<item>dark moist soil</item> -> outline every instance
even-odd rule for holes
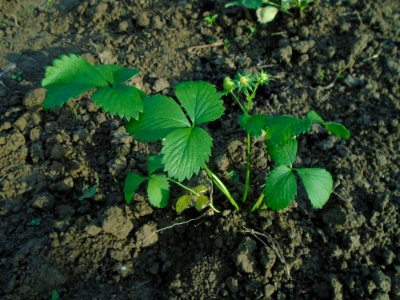
[[[338,0],[322,1],[306,10],[303,16],[280,14],[272,23],[262,26],[257,23],[254,12],[238,8],[224,8],[224,1],[189,0],[91,1],[0,0],[0,71],[15,62],[16,69],[0,78],[0,299],[49,299],[54,290],[64,299],[400,299],[399,134],[400,22],[398,1]],[[214,192],[215,205],[223,210],[222,214],[200,216],[194,209],[177,216],[172,203],[164,210],[150,208],[142,189],[131,205],[124,204],[122,186],[127,171],[145,171],[146,156],[161,149],[159,144],[145,145],[133,140],[124,131],[124,121],[104,114],[91,102],[88,95],[60,109],[45,112],[40,108],[45,92],[39,87],[45,66],[64,53],[76,53],[95,63],[116,63],[143,70],[133,83],[148,93],[162,92],[171,96],[176,83],[186,80],[206,80],[221,88],[223,78],[242,70],[252,71],[267,70],[274,78],[269,87],[262,88],[255,102],[257,113],[303,116],[312,108],[326,119],[343,122],[353,134],[350,140],[337,139],[316,128],[313,133],[300,138],[298,165],[325,167],[334,175],[336,188],[328,204],[321,210],[312,209],[303,190],[299,192],[296,203],[289,210],[278,212],[266,210],[259,214],[235,213],[223,196]],[[243,135],[236,121],[240,109],[227,97],[224,119],[208,125],[214,137],[212,168],[228,183],[237,197],[242,188],[228,173],[236,171],[242,183],[245,166],[245,145]],[[253,176],[249,202],[256,199],[272,162],[267,159],[262,141],[256,140],[253,146]],[[94,186],[99,180],[98,193],[90,199],[78,200],[85,188]],[[230,44],[189,51],[192,46],[209,44],[222,39]],[[215,25],[210,27],[203,20],[203,16],[219,14]],[[181,191],[173,188],[172,199],[177,199]],[[250,27],[257,27],[256,35],[250,35]],[[191,183],[205,179],[203,173]],[[177,224],[198,218],[188,224]]]

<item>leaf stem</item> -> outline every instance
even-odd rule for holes
[[[247,115],[247,111],[237,96],[232,90],[230,93],[233,97],[245,115],[246,113]]]
[[[226,186],[223,183],[218,177],[219,176],[215,175],[205,164],[204,169],[209,177],[212,181],[220,190],[228,199],[234,207],[236,211],[240,211],[240,209],[237,203],[230,193]]]
[[[246,95],[247,103],[246,108],[247,113],[251,108],[253,99],[255,98],[256,92],[258,88],[260,85],[259,81],[258,83],[257,81],[256,85],[253,90],[250,96],[247,92]]]
[[[253,206],[251,210],[251,213],[257,210],[261,204],[264,198],[264,193],[261,193],[261,194],[254,205]]]
[[[175,184],[188,191],[196,196],[200,196],[202,195],[189,187],[181,183],[170,178],[167,178],[167,180]]]
[[[246,172],[245,187],[242,199],[243,204],[245,202],[246,202],[249,190],[250,181],[251,165],[251,138],[250,134],[247,134],[247,150],[246,157],[247,155],[246,162]]]

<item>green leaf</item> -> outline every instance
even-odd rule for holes
[[[103,78],[107,80],[107,82],[113,85],[116,84],[122,84],[138,74],[140,71],[137,69],[130,69],[123,66],[115,65],[110,65],[106,64],[104,65],[96,65],[95,68],[102,74]]]
[[[146,179],[146,178],[139,175],[131,172],[127,176],[124,183],[124,195],[126,203],[130,204],[135,193],[138,188]]]
[[[318,115],[315,111],[311,110],[307,115],[307,118],[311,120],[312,122],[317,123],[322,125],[326,122],[322,119],[322,117]]]
[[[338,137],[346,139],[350,137],[350,133],[348,129],[343,125],[339,123],[333,122],[325,122],[324,125],[327,130],[328,131]]]
[[[307,118],[311,120],[311,121],[319,124],[325,127],[328,132],[337,136],[337,137],[344,138],[346,139],[350,137],[350,133],[348,129],[343,125],[339,123],[335,122],[326,122],[314,111],[310,111],[307,116]]]
[[[42,81],[42,86],[48,90],[43,104],[44,109],[49,109],[54,107],[61,106],[71,99],[76,97],[94,88],[108,85],[106,81],[97,69],[83,58],[73,54],[65,55],[53,61],[53,65],[46,68],[45,77]]]
[[[143,142],[147,142],[156,141],[163,138],[174,130],[179,128],[190,127],[190,124],[179,105],[171,98],[163,95],[157,95],[153,96],[149,96],[143,100],[143,113],[138,120],[132,120],[126,124],[127,131],[136,139]]]
[[[151,174],[158,170],[163,169],[164,166],[162,162],[162,155],[153,155],[148,158],[147,165],[148,174]]]
[[[195,208],[197,211],[201,211],[202,210],[209,205],[209,198],[206,196],[198,196],[196,197],[195,198]]]
[[[253,136],[260,136],[262,133],[262,131],[265,127],[266,116],[264,115],[250,115],[246,114],[244,115],[240,115],[239,118],[239,123],[242,128],[249,134]]]
[[[59,294],[57,290],[53,290],[51,297],[51,300],[59,300],[60,296],[59,298]]]
[[[192,196],[190,195],[183,195],[177,200],[176,207],[176,212],[179,214],[183,212],[183,211],[189,207],[192,201]]]
[[[161,208],[165,207],[168,203],[169,197],[169,185],[168,180],[166,176],[162,174],[154,174],[150,176],[149,181],[147,187],[147,192],[150,204],[154,206],[154,207]]]
[[[96,195],[97,191],[97,186],[92,186],[94,187],[86,188],[84,189],[82,194],[78,199],[79,201],[83,201],[83,200],[91,198]]]
[[[278,116],[270,116],[266,117],[266,122],[265,126],[266,137],[270,143],[277,144],[283,144],[287,142],[291,138],[297,136],[302,133],[304,133],[310,129],[312,124],[311,120],[307,118],[301,119],[295,117],[284,115]]]
[[[212,143],[212,139],[208,133],[203,129],[199,127],[195,127],[191,128],[176,129],[164,138],[162,151],[163,157],[164,169],[170,177],[176,178],[180,181],[191,178],[193,174],[197,174],[202,167],[207,163],[211,154]]]
[[[297,186],[296,179],[292,172],[290,168],[281,165],[277,167],[271,171],[267,178],[266,183],[264,190],[265,202],[266,205],[273,210],[279,210],[287,208],[293,200],[297,193]]]
[[[142,92],[138,89],[134,87],[125,85],[118,85],[113,87],[107,86],[103,87],[99,89],[94,93],[92,97],[93,101],[101,107],[104,111],[109,113],[113,116],[115,114],[122,118],[126,118],[127,120],[139,118],[139,114],[143,111]]]
[[[176,86],[176,90],[175,92],[178,99],[186,111],[189,117],[194,124],[199,124],[213,121],[221,117],[224,112],[224,107],[221,98],[223,94],[218,92],[217,91],[214,86],[209,83],[200,81],[196,82],[189,81],[180,83]]]
[[[262,6],[262,0],[241,0],[240,3],[240,5],[245,7],[246,8],[252,9],[256,9]]]
[[[268,153],[277,165],[281,165],[292,166],[295,160],[297,154],[298,146],[297,139],[295,138],[290,138],[286,143],[281,145],[277,144],[274,144],[267,141],[266,143],[267,147],[267,151]]]
[[[322,208],[328,200],[333,190],[333,180],[331,175],[328,171],[324,169],[314,168],[304,168],[300,169],[296,169],[303,183],[307,193],[314,208]]]

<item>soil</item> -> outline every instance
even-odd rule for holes
[[[49,299],[55,290],[65,299],[400,299],[400,198],[399,151],[400,7],[397,1],[339,0],[319,1],[304,12],[303,16],[279,14],[274,21],[266,25],[258,25],[254,12],[239,8],[223,8],[226,1],[196,0],[82,1],[0,0],[0,71],[15,62],[17,69],[0,77],[0,299]],[[159,151],[160,144],[143,145],[126,134],[123,121],[103,113],[91,102],[88,95],[60,109],[44,112],[41,107],[45,91],[39,87],[45,66],[64,53],[76,53],[95,63],[115,63],[142,69],[134,84],[149,93],[160,92],[172,95],[175,84],[185,80],[205,80],[221,87],[223,78],[239,71],[267,70],[274,78],[270,85],[262,89],[255,101],[257,113],[303,116],[312,108],[328,120],[341,121],[353,134],[349,140],[336,139],[315,127],[313,134],[300,137],[298,165],[323,166],[334,175],[336,188],[327,205],[319,210],[312,209],[303,190],[299,192],[296,203],[286,211],[276,212],[266,210],[256,214],[234,212],[225,198],[215,191],[214,202],[224,213],[199,215],[194,209],[177,216],[172,204],[161,210],[150,207],[142,190],[130,206],[124,203],[122,189],[124,178],[128,171],[144,172],[147,154]],[[236,120],[240,110],[231,99],[225,98],[226,112],[222,120],[209,125],[215,140],[212,167],[238,195],[243,186],[228,175],[234,170],[242,183],[245,166],[245,141]],[[253,146],[253,175],[249,202],[256,200],[272,162],[264,156],[264,144],[257,139]],[[84,190],[95,185],[98,179],[99,185],[95,197],[79,200]],[[230,41],[224,46],[213,46],[188,51],[191,47],[213,43],[219,40]],[[219,16],[214,26],[207,25],[202,18],[213,13]],[[176,199],[182,191],[173,188],[172,199]],[[250,27],[256,27],[256,35],[250,35]]]

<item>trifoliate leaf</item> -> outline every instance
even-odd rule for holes
[[[164,169],[170,177],[176,178],[180,181],[191,178],[193,174],[197,174],[202,167],[207,163],[211,154],[212,143],[212,139],[208,133],[203,129],[199,127],[192,127],[190,128],[176,129],[164,138],[162,151],[163,157]]]
[[[105,86],[108,84],[99,71],[83,58],[73,54],[60,56],[62,57],[53,61],[53,65],[46,68],[45,77],[42,81],[42,86],[47,89],[47,93],[43,105],[46,110],[54,107],[61,106],[70,100],[94,88]]]
[[[337,136],[337,137],[344,138],[346,139],[350,137],[350,133],[348,129],[343,125],[339,123],[333,122],[325,122],[324,125],[327,130],[328,131],[333,134]]]
[[[113,87],[106,86],[99,89],[93,94],[92,98],[95,103],[101,107],[104,111],[109,113],[113,116],[115,114],[122,118],[126,118],[127,120],[139,118],[139,114],[143,111],[142,92],[138,89],[134,87],[125,85],[117,85]]]
[[[266,123],[265,127],[266,137],[270,143],[277,144],[283,144],[287,142],[291,138],[297,136],[302,133],[304,133],[310,129],[312,124],[311,120],[307,118],[301,119],[295,117],[284,115],[279,116],[272,116],[266,117]]]
[[[192,196],[190,195],[183,195],[177,200],[176,207],[176,212],[179,214],[183,212],[183,211],[189,207],[192,201]]]
[[[314,168],[303,168],[299,169],[296,169],[303,183],[307,193],[314,208],[322,208],[328,200],[333,190],[333,180],[331,175],[328,171],[324,169]]]
[[[315,111],[311,110],[307,115],[307,118],[311,120],[312,122],[317,123],[323,125],[325,121],[323,120],[321,116],[318,115]]]
[[[260,136],[262,133],[262,131],[265,127],[266,116],[264,115],[250,115],[246,114],[244,115],[240,115],[239,118],[239,123],[242,128],[249,134],[253,136]]]
[[[164,166],[162,162],[162,155],[156,155],[148,157],[147,166],[148,174],[151,174],[158,170],[163,168]]]
[[[267,148],[267,152],[271,157],[277,165],[283,165],[291,167],[293,164],[296,158],[298,148],[298,144],[296,138],[291,138],[284,144],[278,145],[280,144],[275,144],[268,142],[268,139],[266,142]]]
[[[122,84],[138,74],[140,71],[137,69],[130,69],[123,66],[115,65],[109,65],[105,64],[107,65],[96,65],[95,67],[102,75],[107,81],[109,83],[113,85],[118,84]]]
[[[190,124],[179,105],[171,98],[161,95],[155,95],[143,99],[143,106],[144,104],[143,112],[138,121],[132,120],[126,124],[127,131],[137,140],[144,142],[156,141],[163,138],[172,131],[178,128],[190,127]]]
[[[168,180],[166,176],[162,174],[154,174],[150,176],[147,187],[147,192],[150,204],[154,206],[154,207],[161,208],[165,207],[168,203],[169,197],[169,185]]]
[[[265,6],[267,7],[263,7],[257,8],[256,13],[257,19],[259,23],[264,24],[268,23],[272,21],[273,21],[279,10],[278,9],[278,8],[270,6]]]
[[[268,177],[267,176],[264,192],[265,199],[264,199],[266,206],[274,210],[279,210],[287,208],[293,200],[297,193],[297,186],[296,179],[292,172],[290,168],[281,165],[272,170]]]
[[[133,197],[137,189],[140,185],[142,183],[147,179],[135,173],[128,173],[124,183],[124,194],[126,203],[131,203]]]
[[[176,87],[176,91],[175,92],[178,99],[187,113],[189,117],[194,124],[199,124],[213,121],[221,117],[224,112],[223,102],[221,98],[223,94],[218,92],[217,91],[214,86],[209,83],[200,81],[196,82],[189,82],[191,81],[179,83]]]
[[[206,196],[198,196],[196,197],[195,198],[195,208],[197,211],[201,211],[202,210],[209,205],[209,198]]]

